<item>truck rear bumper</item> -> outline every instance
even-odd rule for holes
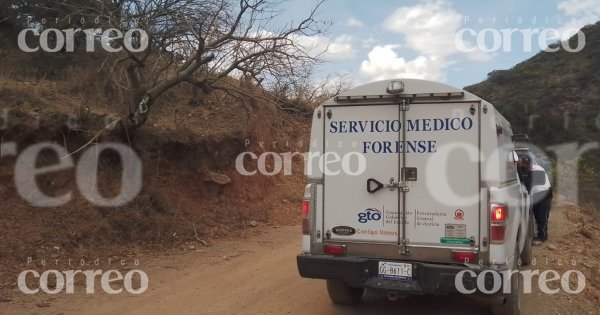
[[[459,292],[456,288],[455,283],[456,275],[462,270],[471,270],[478,275],[482,270],[471,269],[463,265],[434,264],[418,262],[405,262],[412,264],[412,281],[402,281],[382,279],[378,275],[378,263],[380,259],[353,257],[338,257],[326,255],[313,255],[301,254],[296,257],[299,274],[304,278],[323,279],[336,279],[343,280],[351,286],[386,292],[393,291],[403,294],[430,294],[441,295]],[[476,289],[476,277],[463,276],[463,284],[466,290]],[[493,277],[486,275],[485,280],[487,289],[493,287]],[[394,261],[386,258],[385,261]]]

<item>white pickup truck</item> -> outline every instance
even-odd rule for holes
[[[502,280],[502,289],[497,291],[493,272],[519,271],[520,263],[527,264],[532,260],[532,219],[530,215],[531,198],[518,176],[511,125],[490,103],[468,92],[443,84],[424,80],[401,79],[375,82],[351,89],[325,102],[315,110],[312,120],[310,152],[307,164],[307,182],[302,207],[303,223],[302,253],[297,256],[298,271],[303,278],[326,279],[330,299],[337,304],[357,304],[366,290],[387,294],[390,299],[409,294],[446,294],[458,292],[489,299],[494,314],[519,314],[519,276],[509,276]],[[476,284],[480,274],[486,287],[482,288]]]

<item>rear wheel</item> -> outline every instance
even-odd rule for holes
[[[510,293],[504,294],[500,294],[505,300],[505,304],[493,304],[491,307],[491,313],[494,315],[519,315],[520,313],[521,281],[519,272],[520,270],[518,262],[519,252],[518,243],[515,250],[514,263],[513,261],[512,271],[518,271],[511,276],[510,285]]]
[[[533,220],[533,216],[534,215],[530,214],[527,237],[526,238],[524,247],[520,257],[523,265],[529,265],[532,263],[533,259],[533,248],[534,228],[535,228]]]
[[[334,304],[347,305],[354,305],[359,303],[365,290],[362,288],[357,288],[349,286],[348,284],[341,280],[327,280],[327,288],[329,296],[331,300]]]

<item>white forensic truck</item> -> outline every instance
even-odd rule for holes
[[[532,260],[532,234],[531,197],[516,173],[518,157],[513,144],[511,125],[490,103],[466,91],[436,82],[412,79],[401,79],[375,82],[351,89],[325,102],[313,112],[309,157],[306,164],[307,180],[302,207],[302,252],[296,257],[299,274],[304,278],[326,279],[329,296],[335,304],[357,304],[366,290],[387,294],[389,299],[411,294],[428,294],[435,295],[459,293],[489,300],[493,314],[519,314],[520,296],[518,270]]]

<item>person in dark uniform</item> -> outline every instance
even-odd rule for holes
[[[536,193],[532,197],[532,201],[533,205],[532,210],[535,219],[537,230],[537,234],[534,240],[534,245],[539,245],[548,239],[548,225],[549,217],[552,201],[552,189]],[[526,156],[522,156],[517,163],[517,169],[520,180],[527,189],[529,193],[531,193],[534,181],[535,183],[545,182],[545,178],[534,179],[533,176],[545,176],[545,172],[533,171],[532,173],[532,162],[530,158]]]
[[[539,245],[548,239],[548,226],[549,216],[552,204],[553,195],[551,187],[548,191],[539,192],[535,194],[532,199],[534,203],[533,208],[533,213],[535,218],[537,229],[537,235],[534,239],[534,245]]]
[[[534,205],[534,210],[533,210],[536,222],[538,232],[537,237],[533,239],[536,241],[543,242],[547,240],[548,236],[548,225],[549,215],[551,207],[552,197],[552,192],[550,189],[548,196],[544,197],[541,201]]]
[[[531,173],[531,169],[532,167],[530,158],[525,156],[520,158],[519,159],[517,163],[517,169],[520,181],[527,189],[529,193],[531,193],[532,183]]]

